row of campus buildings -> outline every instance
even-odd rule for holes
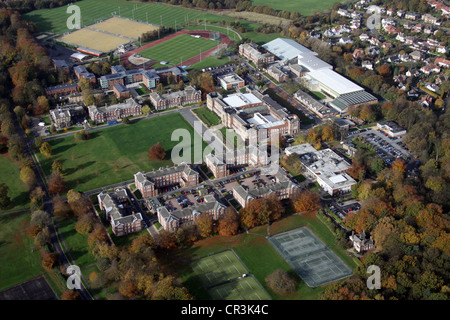
[[[166,167],[148,172],[139,172],[134,175],[134,184],[141,194],[149,211],[157,216],[159,224],[167,231],[172,232],[183,226],[194,224],[199,214],[205,213],[211,215],[215,221],[224,213],[227,206],[223,201],[219,200],[215,194],[209,194],[204,197],[204,201],[190,206],[173,209],[163,204],[160,199],[168,187],[177,186],[189,190],[203,188],[200,181],[198,172],[190,164],[182,163],[171,167]],[[144,219],[141,213],[133,211],[133,204],[124,187],[109,193],[103,192],[97,195],[100,209],[104,211],[115,235],[124,235],[129,233],[138,232],[144,228]],[[297,187],[286,175],[282,169],[277,168],[277,172],[274,176],[274,182],[263,187],[257,187],[250,189],[245,189],[239,185],[233,188],[233,195],[238,203],[244,208],[251,200],[270,196],[274,194],[281,200],[289,198]],[[253,166],[249,162],[242,165]]]

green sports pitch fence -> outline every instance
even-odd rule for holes
[[[269,241],[280,254],[305,282],[310,287],[315,287],[340,279],[344,278],[352,274],[352,270],[323,243],[306,227],[302,227],[275,235],[269,238]]]
[[[246,267],[231,249],[209,255],[193,261],[191,264],[192,269],[199,278],[212,298],[216,300],[271,300],[270,296],[253,276],[249,275]]]

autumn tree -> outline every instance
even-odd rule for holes
[[[20,173],[20,178],[25,185],[30,189],[33,189],[37,182],[35,173],[34,173],[33,169],[28,166],[25,166],[21,168]]]
[[[221,215],[218,221],[218,231],[220,235],[225,236],[232,236],[236,234],[237,234],[239,227],[239,218],[237,213],[233,208],[229,207],[225,210],[225,211],[223,215]]]
[[[166,153],[160,142],[158,142],[158,143],[152,146],[148,151],[148,155],[151,161],[152,160],[162,160],[165,158],[166,154]]]
[[[94,227],[95,227],[96,219],[90,214],[85,214],[81,216],[80,216],[75,226],[75,229],[78,233],[83,234],[88,234],[93,231]]]
[[[289,275],[285,270],[281,269],[277,269],[272,273],[265,278],[266,283],[270,289],[278,294],[283,295],[290,294],[296,291],[297,284],[295,278]]]
[[[42,154],[47,157],[53,156],[52,155],[52,146],[46,141],[44,141],[41,146],[39,150],[40,150],[41,154]]]
[[[53,205],[53,214],[57,217],[64,218],[69,217],[71,213],[71,209],[69,205],[66,200],[65,200],[58,195],[53,197],[52,201]]]
[[[62,176],[63,174],[63,170],[62,163],[58,160],[56,160],[52,162],[52,173],[55,173]]]
[[[305,189],[301,191],[297,191],[292,195],[291,200],[292,203],[296,212],[302,212],[316,210],[320,207],[320,202],[319,195],[306,189]]]
[[[51,194],[59,194],[65,191],[65,183],[61,175],[56,173],[52,173],[49,179],[48,184],[48,192]]]
[[[166,276],[161,280],[157,283],[154,293],[153,291],[152,299],[157,300],[192,300],[194,299],[187,289],[180,284],[173,276]]]
[[[135,297],[138,293],[136,287],[131,280],[125,279],[121,281],[119,287],[119,291],[122,295],[126,297],[131,298]]]
[[[61,296],[61,300],[77,300],[79,296],[79,293],[73,290],[65,290]]]
[[[208,237],[212,235],[214,231],[213,228],[214,222],[212,216],[207,213],[201,213],[197,218],[195,221],[196,226],[198,227],[200,231],[200,235],[203,237]]]
[[[30,224],[34,224],[39,226],[41,229],[51,224],[51,217],[49,213],[45,211],[41,210],[37,210],[37,211],[32,212],[30,222]]]
[[[42,266],[47,270],[51,271],[55,265],[58,261],[58,254],[56,253],[47,253],[43,255],[42,260]]]

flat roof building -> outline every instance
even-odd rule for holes
[[[321,187],[331,195],[350,192],[352,186],[357,182],[345,172],[351,166],[345,160],[333,151],[330,149],[316,150],[310,143],[293,146],[285,149],[286,154],[289,155],[295,153],[299,155],[301,163],[314,178]]]

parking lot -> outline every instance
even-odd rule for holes
[[[410,156],[409,150],[405,148],[402,142],[402,137],[390,137],[385,133],[376,129],[369,128],[353,132],[350,132],[347,138],[350,142],[355,136],[361,136],[365,139],[365,143],[367,143],[375,147],[376,153],[384,160],[386,164],[392,164],[395,160],[395,159],[400,157],[405,158],[409,158]]]
[[[210,194],[214,194],[214,189],[206,187],[204,188],[194,187],[194,188],[173,193],[170,195],[166,195],[162,201],[162,202],[166,207],[169,211],[173,211],[191,206],[200,203],[204,202],[204,196]]]

